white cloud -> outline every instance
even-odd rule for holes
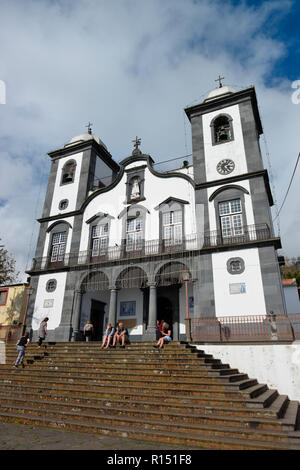
[[[300,105],[292,105],[289,78],[267,87],[264,82],[277,60],[285,54],[285,45],[268,36],[266,23],[284,15],[293,2],[286,1],[268,1],[259,7],[249,8],[244,1],[237,7],[232,7],[229,2],[180,0],[112,1],[87,0],[75,1],[18,0],[13,2],[2,0],[0,8],[1,23],[0,36],[0,79],[6,81],[7,105],[0,105],[0,201],[7,201],[5,205],[0,204],[0,235],[8,249],[17,257],[19,269],[24,270],[27,261],[30,244],[34,247],[38,226],[34,219],[40,217],[50,164],[44,156],[47,152],[61,146],[74,136],[84,132],[84,126],[89,120],[94,123],[93,130],[105,143],[117,161],[129,154],[132,147],[131,140],[138,134],[142,139],[142,149],[158,161],[186,153],[183,108],[195,100],[201,100],[208,91],[216,86],[214,80],[220,73],[224,74],[226,83],[242,88],[252,84],[256,86],[262,119],[268,140],[279,203],[283,199],[298,151],[296,138],[299,125]],[[298,173],[281,217],[283,244],[285,253],[299,255],[299,223],[294,202],[297,198]],[[192,152],[189,125],[186,121],[188,153]]]

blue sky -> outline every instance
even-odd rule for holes
[[[190,126],[182,111],[187,105],[203,100],[210,90],[217,86],[215,80],[221,73],[225,78],[224,83],[238,90],[254,84],[273,171],[275,194],[279,207],[284,197],[299,150],[300,105],[292,104],[292,81],[300,80],[299,61],[300,47],[297,29],[300,15],[300,2],[296,0],[241,1],[207,0],[74,0],[25,0],[0,0],[0,79],[6,83],[7,96],[6,105],[0,105],[0,239],[16,259],[22,273],[33,256],[39,226],[35,219],[41,215],[50,164],[47,152],[62,146],[73,137],[86,131],[85,124],[93,122],[93,132],[102,139],[117,162],[132,153],[132,140],[137,135],[142,138],[142,149],[157,162],[192,152]],[[280,217],[283,254],[300,256],[300,222],[295,203],[299,198],[298,189],[300,180],[298,172]],[[260,140],[265,167],[269,170],[264,139]]]
[[[300,9],[300,1],[294,1],[289,8],[278,17],[276,14],[272,15],[266,25],[266,32],[276,39],[284,43],[286,50],[284,55],[274,65],[273,69],[270,74],[269,79],[272,80],[272,75],[275,79],[282,78],[287,78],[293,81],[299,79],[300,66],[299,68],[300,60],[300,40],[299,31]],[[263,2],[248,2],[246,3],[257,4]]]

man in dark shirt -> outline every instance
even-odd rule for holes
[[[15,363],[14,368],[18,368],[19,363],[21,363],[21,364],[24,369],[24,362],[25,352],[26,348],[30,341],[29,338],[29,333],[25,333],[25,335],[21,337],[17,344],[18,357],[17,358]]]
[[[121,342],[121,348],[125,349],[125,342],[128,341],[128,331],[126,327],[124,327],[123,323],[119,323],[119,325],[114,336],[113,345],[114,348],[116,344],[116,342]]]

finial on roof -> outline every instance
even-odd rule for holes
[[[140,149],[139,150],[139,145],[141,145],[141,139],[137,137],[136,138],[136,139],[132,141],[134,144],[134,150],[132,151],[132,155],[141,155],[142,153]]]
[[[92,131],[91,126],[94,124],[89,122],[88,125],[84,126],[88,128],[88,133],[91,134],[92,134]]]
[[[226,77],[222,77],[219,75],[218,79],[215,80],[216,82],[219,81],[219,88],[221,88],[223,86],[221,81]]]

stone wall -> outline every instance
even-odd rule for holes
[[[205,351],[205,353],[213,355],[215,359],[220,359],[224,364],[228,363],[233,368],[237,368],[242,373],[247,373],[250,378],[256,378],[260,384],[267,384],[270,389],[276,389],[281,394],[285,394],[292,400],[296,400],[300,401],[300,341],[296,341],[291,344],[271,344],[253,345],[249,344],[237,345],[223,345],[213,344],[197,345],[197,348]]]

